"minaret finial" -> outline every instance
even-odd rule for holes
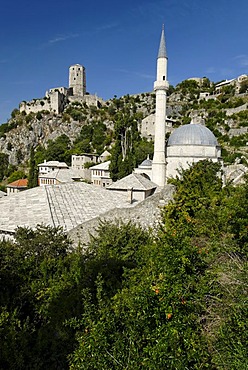
[[[162,28],[162,32],[160,42],[159,50],[158,54],[158,58],[165,58],[163,57],[167,58],[166,47],[165,42],[164,25],[163,23]]]

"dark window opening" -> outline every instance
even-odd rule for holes
[[[163,76],[163,80],[165,80],[165,76]]]

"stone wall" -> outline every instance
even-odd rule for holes
[[[37,113],[44,110],[45,111],[53,112],[58,114],[62,112],[64,108],[66,100],[66,99],[65,95],[61,93],[57,90],[56,89],[50,91],[45,98],[41,99],[34,99],[28,102],[21,102],[20,105],[20,112],[21,112],[25,111],[27,115],[28,114],[32,112],[33,113]]]
[[[144,118],[139,125],[139,130],[141,134],[141,136],[149,140],[154,140],[155,132],[155,114],[150,114],[150,115]],[[166,118],[166,132],[167,132],[171,133],[173,130],[173,123],[177,122],[176,121],[168,118],[167,116]]]
[[[161,189],[151,196],[139,203],[135,206],[131,208],[125,208],[119,209],[117,208],[106,213],[100,217],[95,218],[82,224],[75,228],[69,231],[68,236],[72,240],[74,247],[80,243],[82,246],[87,247],[90,239],[90,234],[95,235],[99,226],[101,220],[114,222],[117,220],[121,220],[126,223],[131,221],[145,229],[151,228],[156,230],[160,222],[161,212],[162,207],[168,203],[172,199],[174,191],[174,185],[167,185],[162,189]]]
[[[229,130],[228,135],[231,138],[235,136],[238,136],[246,134],[248,131],[248,127],[242,127],[238,128],[233,128]]]
[[[96,95],[92,95],[88,94],[90,95],[79,96],[77,95],[69,96],[68,98],[69,102],[73,102],[86,103],[88,107],[89,106],[94,106],[99,107],[104,104],[104,100]]]
[[[234,108],[225,109],[226,115],[229,116],[234,115],[232,114],[238,113],[247,109],[247,103],[244,104],[238,107]]]

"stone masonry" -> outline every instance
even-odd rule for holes
[[[173,197],[174,189],[175,189],[173,185],[167,185],[163,188],[159,189],[155,194],[136,204],[131,207],[115,208],[89,220],[74,228],[69,231],[68,235],[74,246],[80,245],[86,248],[90,240],[90,236],[96,234],[101,221],[117,222],[121,221],[125,223],[131,221],[145,229],[151,228],[155,232],[160,224],[161,214],[162,209]]]

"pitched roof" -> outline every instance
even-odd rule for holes
[[[109,156],[111,155],[109,151],[105,150],[100,156],[100,157],[104,157]]]
[[[67,231],[85,222],[102,215],[108,211],[118,208],[134,207],[127,202],[127,198],[125,193],[121,194],[116,194],[116,192],[111,192],[103,188],[80,182],[71,183],[56,185],[39,186],[25,191],[14,194],[9,197],[4,197],[0,199],[0,231],[13,232],[18,226],[35,228],[37,224],[41,224],[55,226],[61,226]]]
[[[90,167],[91,170],[96,170],[94,169],[99,170],[109,170],[110,161],[105,161],[107,162],[103,162],[94,166]]]
[[[113,183],[109,186],[108,185],[107,189],[112,190],[126,190],[132,188],[134,189],[132,190],[148,190],[152,189],[157,188],[157,185],[142,175],[137,173],[133,173]]]
[[[51,167],[67,168],[68,168],[68,166],[65,162],[53,161],[45,161],[42,163],[38,164],[38,167],[42,166]]]
[[[24,188],[26,188],[28,185],[28,179],[19,179],[15,181],[6,185],[6,187]]]
[[[65,168],[61,169],[57,169],[52,171],[47,174],[39,175],[39,178],[51,179],[55,179],[61,183],[66,183],[75,181],[73,180],[76,179],[83,179],[82,172],[81,172],[75,169],[68,169]]]

